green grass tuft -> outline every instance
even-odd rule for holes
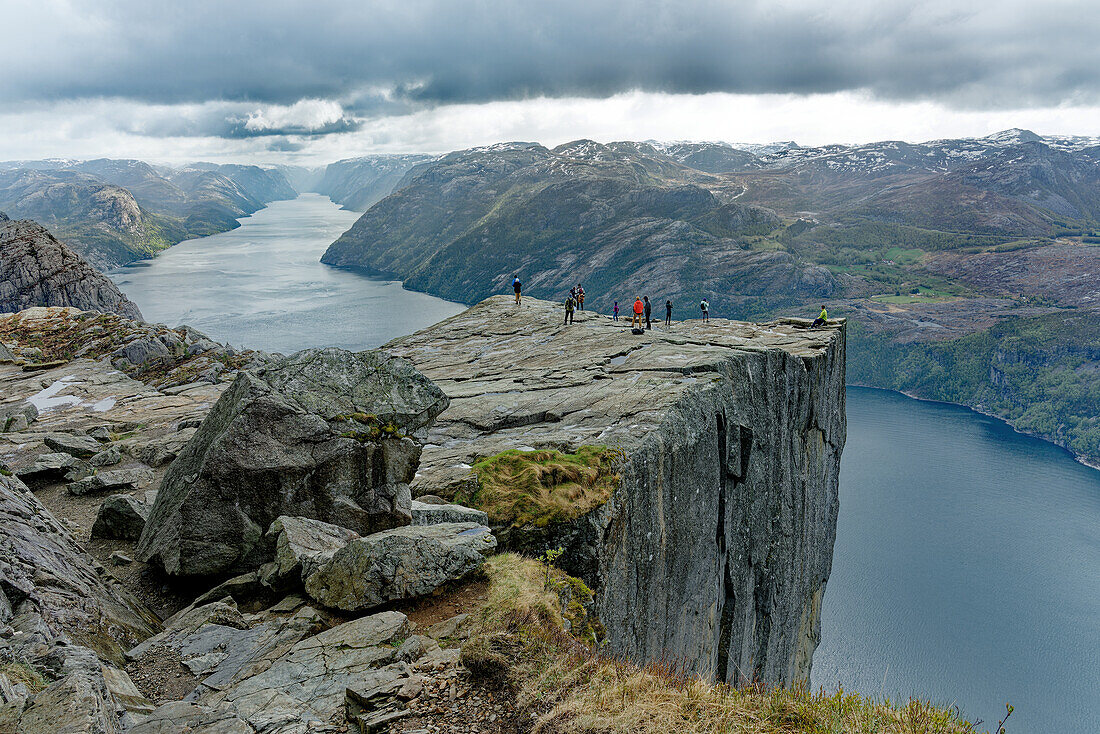
[[[552,523],[572,520],[607,502],[618,485],[619,477],[615,469],[622,460],[622,452],[602,446],[582,446],[573,454],[550,450],[530,451],[510,450],[478,462],[471,468],[477,484],[470,492],[461,491],[455,495],[455,501],[485,511],[493,524],[518,526],[531,525],[544,527]]]

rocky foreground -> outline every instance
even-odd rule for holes
[[[187,328],[171,329],[99,313],[53,308],[0,316],[0,411],[0,732],[180,732],[527,731],[531,720],[484,659],[459,648],[485,604],[485,561],[501,546],[537,555],[561,546],[560,565],[588,578],[596,593],[574,580],[555,581],[554,619],[589,643],[605,635],[611,650],[640,660],[675,659],[692,672],[734,681],[737,669],[776,683],[801,680],[808,674],[835,531],[836,472],[844,439],[842,325],[811,331],[803,322],[682,324],[637,336],[603,317],[581,314],[574,325],[561,327],[554,304],[492,299],[459,316],[372,353],[313,348],[289,357],[233,350]],[[601,468],[592,476],[555,463],[524,507],[549,502],[559,509],[529,521],[505,520],[489,493],[492,468],[502,455],[508,461],[597,456]]]

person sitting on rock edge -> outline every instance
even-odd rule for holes
[[[828,320],[828,313],[825,305],[822,305],[821,310],[819,317],[815,319],[812,325],[813,327],[817,327],[822,326],[826,324]]]

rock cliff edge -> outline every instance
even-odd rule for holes
[[[639,660],[677,660],[688,670],[733,682],[752,680],[787,684],[807,680],[819,633],[821,599],[830,573],[838,507],[839,464],[845,440],[845,334],[843,321],[816,330],[800,319],[752,324],[720,320],[679,322],[634,336],[626,323],[580,311],[574,324],[563,326],[561,306],[528,298],[518,307],[499,296],[428,329],[390,343],[385,350],[407,359],[445,391],[451,403],[430,430],[412,493],[452,498],[480,480],[471,467],[486,458],[510,449],[574,451],[583,446],[603,446],[615,453],[618,484],[608,500],[580,517],[538,528],[494,528],[503,545],[533,552],[560,546],[566,549],[561,563],[593,584],[611,650]]]

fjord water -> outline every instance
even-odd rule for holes
[[[176,325],[188,324],[221,341],[241,346],[288,353],[312,346],[336,346],[355,350],[375,347],[460,312],[464,306],[402,288],[399,282],[372,279],[321,264],[319,259],[328,245],[353,224],[360,214],[340,209],[325,196],[305,194],[294,200],[274,202],[245,220],[234,230],[181,243],[151,259],[120,269],[110,274],[126,295],[138,305],[147,321]]]
[[[917,401],[895,393],[861,388],[848,388],[848,438],[842,461],[840,510],[833,569],[822,605],[822,641],[813,661],[812,686],[905,700],[911,695],[958,707],[993,731],[1008,701],[1016,708],[1005,729],[1011,734],[1100,733],[1100,472],[1080,464],[1057,446],[1016,433],[1002,422],[957,406]]]
[[[1052,444],[1017,434],[1003,423],[956,406],[921,402],[884,390],[848,389],[848,439],[842,462],[840,514],[832,575],[823,601],[822,642],[814,658],[812,685],[904,700],[911,695],[958,707],[991,729],[1009,701],[1017,707],[1008,727],[1009,734],[1100,733],[1100,472],[1083,466]],[[318,345],[370,348],[459,312],[462,306],[318,263],[322,253],[359,215],[340,210],[325,197],[307,194],[295,200],[275,203],[243,221],[240,229],[179,244],[150,261],[111,274],[150,321],[191,324],[223,342],[285,352]]]

